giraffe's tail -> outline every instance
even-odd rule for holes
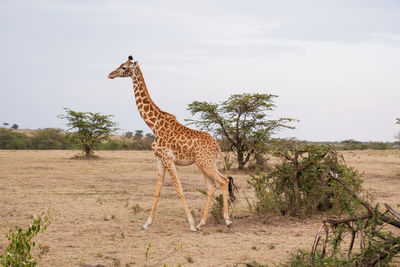
[[[228,176],[229,181],[228,188],[230,198],[231,202],[234,202],[236,198],[235,194],[238,190],[237,186],[235,185],[232,177],[230,176]]]

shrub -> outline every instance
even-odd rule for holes
[[[63,130],[54,128],[46,128],[44,129],[40,129],[36,131],[34,135],[31,139],[32,147],[33,149],[46,150],[57,149],[61,150],[68,149],[72,149],[77,143],[74,144],[72,140],[69,136],[65,134]]]
[[[37,262],[33,260],[31,254],[31,248],[37,244],[32,240],[41,230],[43,231],[47,228],[50,223],[48,214],[42,213],[41,216],[33,220],[33,222],[26,231],[22,230],[19,226],[15,226],[15,232],[11,230],[9,234],[6,235],[10,243],[6,247],[4,255],[0,255],[0,264],[4,266],[35,266]]]
[[[251,176],[248,182],[255,190],[256,198],[255,209],[258,213],[263,214],[274,212],[282,215],[301,216],[299,217],[308,216],[320,211],[325,211],[333,209],[338,212],[343,212],[349,210],[355,205],[354,201],[348,193],[339,186],[337,182],[332,180],[328,174],[330,170],[338,173],[357,193],[360,189],[362,180],[359,178],[356,170],[345,165],[344,160],[331,146],[321,145],[307,144],[290,140],[284,140],[276,143],[273,149],[273,154],[281,160],[281,163],[275,165],[269,174]]]
[[[20,133],[10,130],[11,129],[0,128],[0,149],[30,149],[32,148],[29,137],[22,133]]]
[[[113,140],[111,139],[104,143],[97,145],[96,148],[100,150],[121,150],[123,147],[123,143],[121,141],[117,140]]]

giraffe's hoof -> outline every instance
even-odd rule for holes
[[[228,229],[231,227],[232,223],[232,221],[228,220],[226,220],[226,225]]]
[[[149,227],[146,223],[142,228],[142,230],[147,230]]]
[[[195,227],[191,227],[190,231],[192,232],[196,232],[199,230]]]
[[[196,228],[197,228],[199,231],[204,224],[205,226],[205,221],[202,219],[199,223]]]

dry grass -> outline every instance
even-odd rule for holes
[[[146,231],[140,230],[147,218],[152,203],[155,178],[155,161],[151,152],[125,151],[109,151],[95,152],[101,159],[87,161],[70,159],[77,151],[0,151],[0,251],[8,244],[4,234],[14,225],[26,226],[34,214],[39,214],[47,208],[50,210],[52,223],[45,233],[39,235],[38,240],[42,247],[47,247],[46,253],[41,253],[40,248],[36,246],[35,251],[40,266],[84,266],[100,264],[107,266],[120,266],[134,265],[143,266],[146,262],[145,253],[149,242],[152,246],[146,264],[159,266],[165,263],[169,266],[175,266],[179,264],[197,266],[231,266],[235,263],[254,260],[268,264],[281,262],[297,248],[310,249],[321,218],[302,220],[282,218],[270,218],[266,222],[249,213],[247,204],[242,191],[235,213],[234,223],[232,231],[226,231],[224,224],[215,225],[211,218],[199,233],[191,233],[181,205],[169,176],[166,177],[154,224]],[[372,192],[378,201],[388,203],[397,208],[400,203],[400,197],[398,193],[400,186],[400,151],[352,151],[344,153],[347,162],[364,172],[364,187]],[[179,169],[186,197],[198,223],[205,199],[196,189],[205,189],[202,174],[192,166]],[[235,173],[235,181],[251,200],[254,196],[246,182],[248,175]]]

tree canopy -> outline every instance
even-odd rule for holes
[[[295,128],[286,124],[294,120],[290,118],[269,119],[269,113],[275,109],[274,99],[277,95],[255,93],[253,94],[246,93],[231,95],[228,99],[218,104],[216,103],[195,101],[188,105],[188,109],[192,115],[200,114],[198,119],[188,119],[189,124],[193,124],[201,129],[212,133],[217,136],[220,136],[227,142],[237,158],[239,169],[243,169],[245,164],[250,160],[251,156],[265,152],[267,142],[271,137],[275,133],[283,128]]]

